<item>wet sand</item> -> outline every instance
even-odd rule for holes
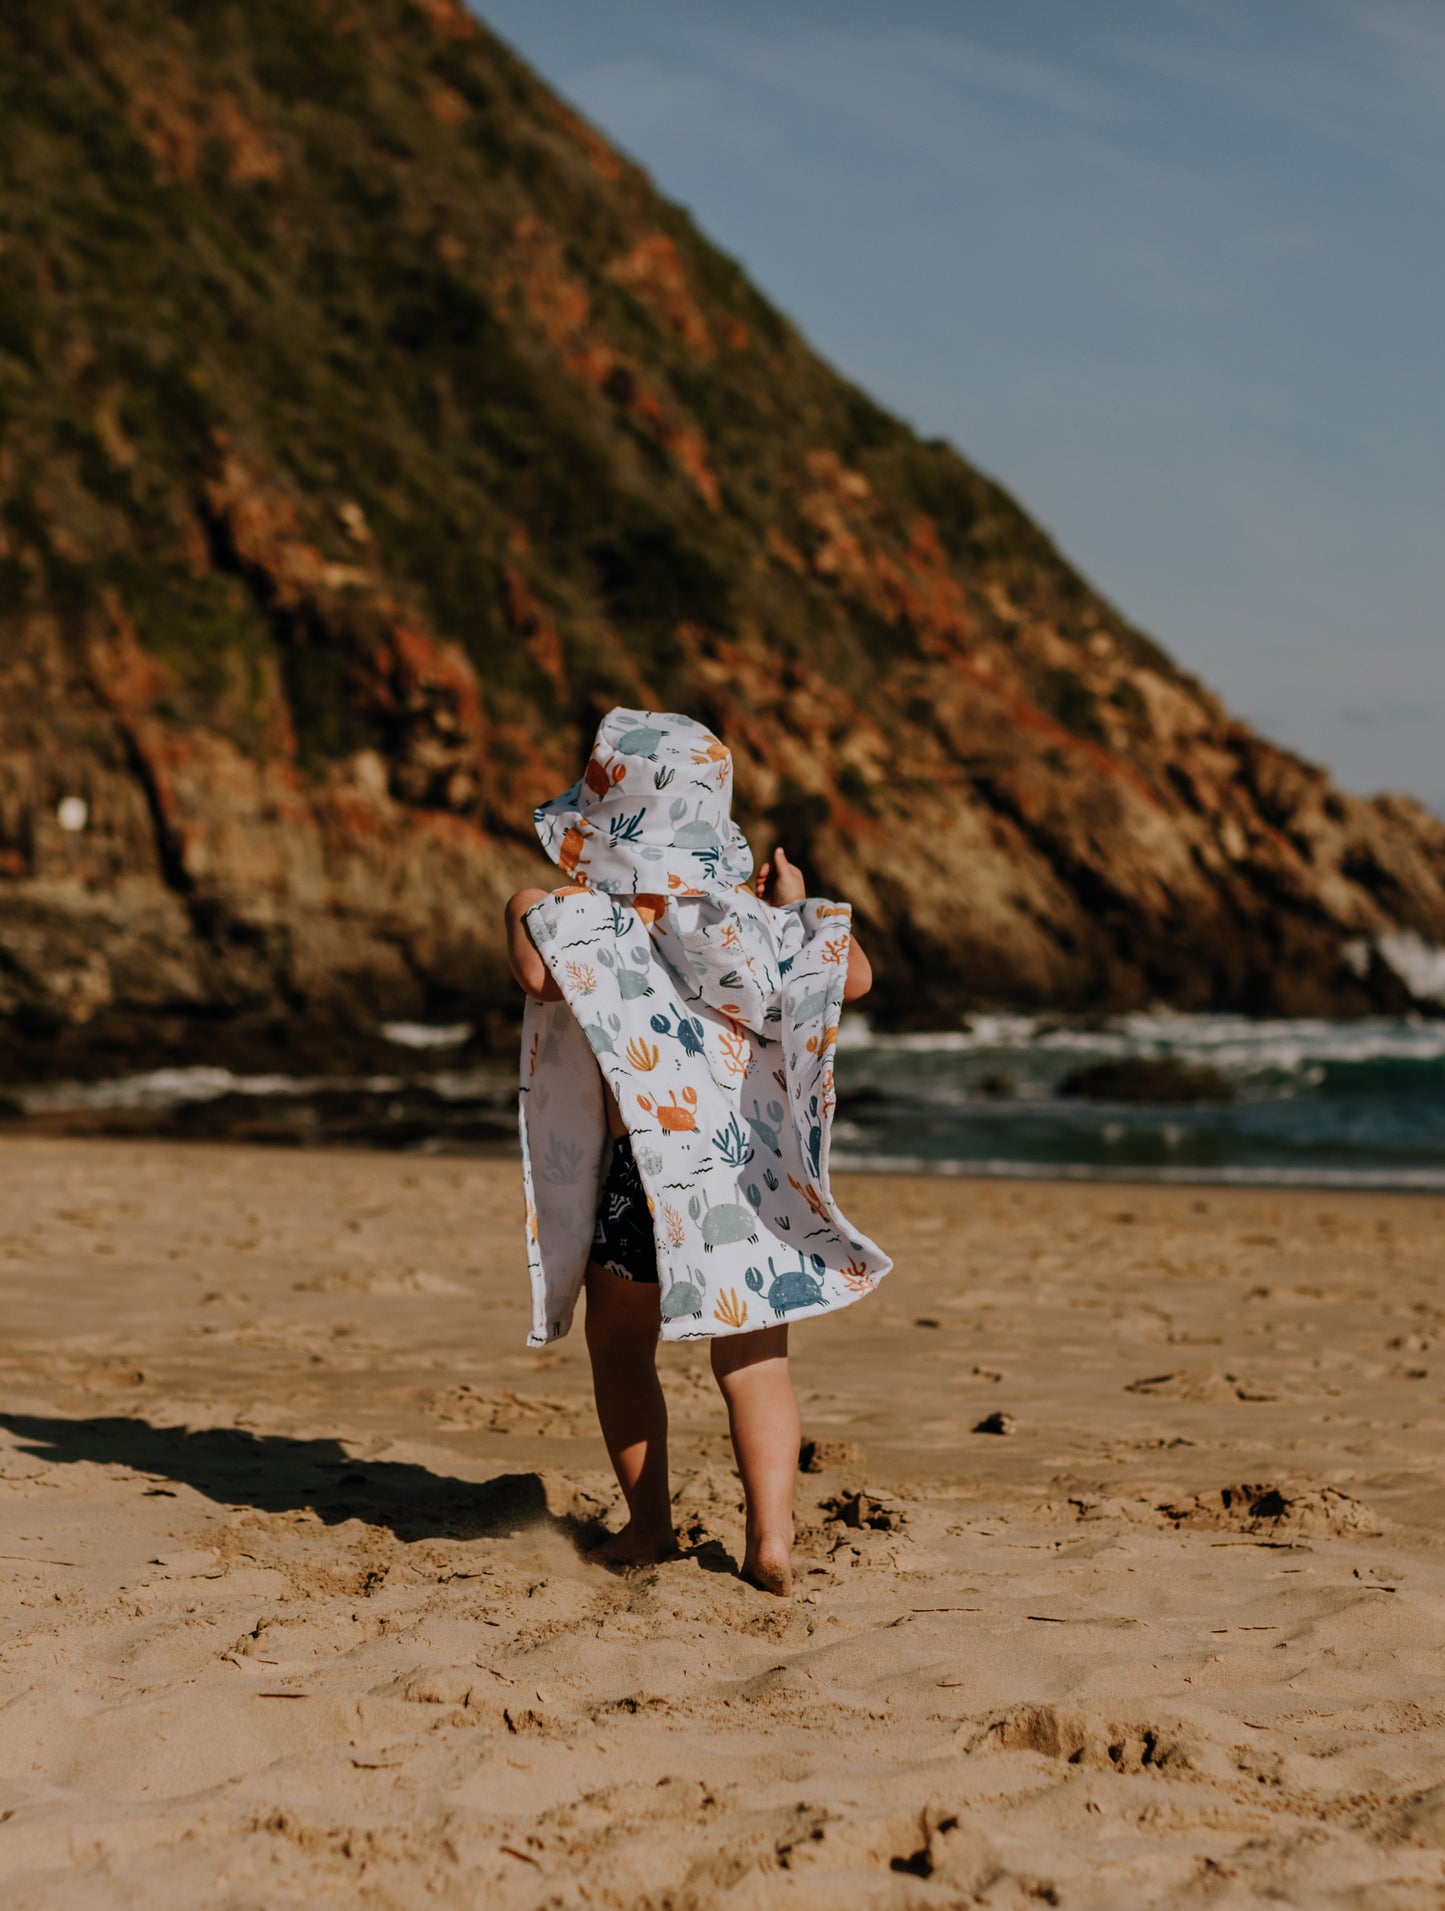
[[[46,1907],[742,1907],[1437,1907],[1445,1902],[1445,1202],[1406,1198],[860,1178],[843,1184],[845,1207],[899,1262],[876,1296],[793,1337],[813,1469],[799,1478],[799,1596],[784,1605],[739,1583],[740,1503],[705,1347],[664,1350],[682,1559],[627,1576],[584,1565],[577,1547],[618,1511],[591,1413],[581,1337],[529,1354],[513,1163],[17,1137],[0,1146],[0,1885],[9,1911]]]

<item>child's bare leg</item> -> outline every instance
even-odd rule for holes
[[[792,1586],[793,1503],[800,1445],[800,1416],[788,1366],[786,1323],[750,1333],[711,1340],[712,1366],[728,1408],[733,1445],[745,1492],[747,1524],[743,1575],[767,1591],[786,1597]]]
[[[675,1549],[668,1475],[666,1404],[654,1363],[661,1316],[658,1286],[629,1281],[590,1263],[586,1271],[585,1334],[591,1360],[597,1411],[604,1442],[629,1509],[626,1527],[593,1556],[611,1564],[656,1560]]]

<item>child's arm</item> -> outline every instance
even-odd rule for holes
[[[773,851],[773,857],[762,864],[757,873],[755,886],[758,897],[773,906],[783,906],[804,899],[806,886],[801,872],[792,864],[780,846]],[[859,999],[871,990],[873,977],[870,963],[855,935],[850,938],[848,963],[842,997],[845,1003]]]
[[[535,887],[517,891],[508,901],[505,912],[508,960],[515,980],[528,995],[543,1001],[562,1000],[562,994],[535,945],[523,917],[526,910],[549,893]]]
[[[855,935],[850,940],[847,969],[845,975],[843,998],[845,1003],[857,1000],[867,994],[871,989],[873,976],[870,962]]]

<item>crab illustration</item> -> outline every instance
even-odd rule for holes
[[[675,1031],[668,1016],[659,1012],[651,1016],[650,1025],[655,1032],[662,1035],[674,1034],[688,1056],[701,1055],[704,1051],[704,1033],[701,1023],[695,1019],[680,1015]]]
[[[600,1019],[596,1024],[588,1025],[584,1024],[582,1031],[595,1055],[616,1053],[611,1037]],[[619,1034],[622,1026],[620,1017],[614,1014],[607,1016],[607,1023],[614,1035]]]
[[[689,1264],[687,1280],[678,1280],[675,1275],[661,1297],[661,1311],[664,1319],[673,1320],[686,1316],[701,1317],[706,1288],[705,1277]]]
[[[647,978],[649,957],[646,950],[638,947],[631,952],[630,962],[635,966],[630,968],[625,964],[617,961],[609,950],[604,947],[597,950],[597,959],[602,965],[612,969],[616,977],[621,998],[625,1001],[652,994],[653,990]]]
[[[566,875],[580,874],[580,864],[587,859],[583,855],[587,837],[593,828],[584,818],[575,823],[565,831],[557,856],[558,865]]]
[[[615,760],[609,763],[604,762],[596,757],[591,757],[588,762],[584,775],[584,781],[587,788],[599,796],[605,796],[613,785],[623,782],[627,773],[626,765]]]
[[[788,1004],[794,1026],[806,1022],[823,1011],[828,1006],[830,990],[827,984],[821,984],[814,989],[795,995]]]
[[[785,1110],[779,1102],[769,1102],[767,1110],[768,1120],[764,1120],[759,1102],[755,1098],[753,1104],[754,1114],[745,1118],[756,1137],[772,1154],[780,1156],[779,1125],[784,1120]]]
[[[685,1086],[681,1092],[685,1107],[679,1104],[677,1091],[673,1091],[667,1103],[654,1103],[650,1097],[640,1095],[636,1098],[639,1106],[649,1113],[654,1113],[662,1130],[670,1132],[687,1132],[696,1130],[697,1090]]]
[[[691,753],[694,764],[701,765],[710,761],[724,763],[730,760],[731,753],[726,745],[710,733],[706,733],[707,740],[703,750],[693,749]]]
[[[618,739],[618,749],[627,755],[654,758],[658,744],[662,741],[663,731],[652,726],[640,726],[627,732]]]
[[[799,1249],[800,1267],[796,1270],[787,1269],[779,1275],[771,1257],[768,1260],[768,1270],[773,1277],[765,1297],[775,1315],[784,1316],[790,1311],[811,1307],[823,1303],[825,1296],[817,1277],[824,1272],[825,1263],[820,1255],[809,1256]],[[749,1266],[744,1275],[745,1283],[753,1292],[762,1295],[764,1291],[764,1277],[759,1269]]]
[[[743,1241],[755,1243],[758,1239],[754,1214],[744,1205],[730,1203],[712,1207],[704,1194],[700,1197],[695,1195],[689,1199],[689,1213],[701,1229],[705,1251]]]
[[[716,829],[701,818],[702,802],[698,802],[693,820],[685,821],[687,806],[685,800],[679,798],[670,806],[670,817],[673,824],[673,840],[677,848],[697,852],[717,854],[722,850],[722,840]]]

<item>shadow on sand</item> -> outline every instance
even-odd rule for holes
[[[187,1485],[219,1504],[273,1513],[312,1510],[329,1525],[354,1519],[390,1531],[405,1543],[433,1537],[463,1540],[506,1536],[527,1528],[547,1527],[581,1550],[606,1536],[599,1521],[549,1511],[544,1478],[534,1472],[504,1474],[479,1483],[438,1475],[417,1464],[359,1460],[346,1454],[335,1439],[301,1440],[231,1428],[195,1430],[154,1425],[143,1419],[117,1416],[82,1420],[0,1413],[0,1425],[27,1443],[25,1451],[54,1464],[93,1462]]]

